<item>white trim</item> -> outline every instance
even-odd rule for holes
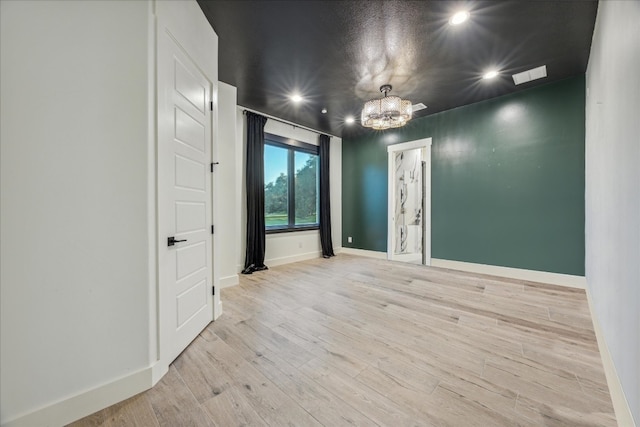
[[[484,274],[549,284],[581,289],[586,289],[586,281],[584,276],[579,276],[557,273],[488,265],[431,258],[431,267],[436,267],[481,274]],[[387,252],[373,251],[354,248],[342,247],[340,253],[379,259],[387,259]]]
[[[154,10],[155,4],[151,0],[148,5],[149,10],[148,27],[148,135],[147,149],[148,151],[147,164],[148,171],[147,198],[148,236],[149,259],[148,263],[149,285],[149,298],[148,302],[149,312],[149,362],[156,365],[160,358],[159,348],[160,334],[158,319],[160,303],[159,298],[159,282],[158,269],[159,263],[158,250],[157,195],[157,172],[156,168],[157,126],[157,105],[156,56],[157,24]]]
[[[4,423],[1,427],[22,427],[66,425],[146,390],[152,387],[152,367],[148,367],[119,379],[36,410]]]
[[[432,139],[430,136],[429,138],[425,138],[408,142],[396,144],[391,145],[387,147],[387,152],[390,153],[398,151],[402,151],[414,149],[419,148],[430,147],[432,144]]]
[[[586,289],[586,280],[584,276],[578,276],[565,274],[531,270],[506,267],[447,260],[437,259],[431,259],[431,266],[457,270],[475,273],[491,275],[556,285],[582,289]]]
[[[217,301],[218,307],[217,312],[219,315],[220,317],[223,313],[223,304],[222,300],[218,298]],[[216,303],[214,299],[214,304]],[[215,318],[214,321],[216,320]],[[219,293],[218,294],[219,296]]]
[[[151,368],[151,374],[152,386],[155,386],[169,370],[169,366],[159,361],[158,362],[154,364]]]
[[[388,213],[387,236],[387,260],[397,260],[397,256],[394,254],[393,247],[395,240],[395,235],[394,218],[395,208],[394,158],[394,152],[416,149],[422,149],[422,160],[426,166],[423,192],[425,192],[423,211],[423,244],[425,253],[426,265],[430,265],[431,253],[431,154],[432,138],[430,137],[398,144],[391,145],[387,147],[388,157]]]
[[[264,263],[268,266],[273,267],[286,264],[302,261],[318,258],[322,256],[322,251],[313,251],[315,252],[310,252],[283,257],[269,259],[265,259]]]
[[[220,289],[224,289],[225,288],[234,286],[239,284],[239,277],[237,273],[233,275],[222,277],[220,277],[219,281],[219,285]]]
[[[387,253],[385,252],[366,250],[354,248],[342,247],[339,253],[366,257],[378,259],[382,259],[387,260]]]
[[[219,125],[218,121],[219,111],[219,96],[217,68],[216,69],[216,79],[212,81],[210,102],[213,102],[213,109],[210,118],[212,126],[211,137],[211,162],[218,162],[219,158]],[[220,184],[219,174],[215,174],[215,168],[214,173],[210,173],[211,209],[211,225],[218,223],[220,217],[221,201]],[[212,251],[211,257],[213,286],[221,288],[220,281],[220,252],[220,248],[222,244],[220,236],[214,233],[211,237]],[[219,319],[222,313],[221,309],[220,292],[215,292],[212,299],[212,316],[213,320]],[[216,54],[218,50],[218,38],[214,31],[215,38]]]
[[[601,358],[603,365],[611,399],[614,409],[618,426],[632,427],[636,427],[629,404],[627,400],[619,377],[616,370],[612,357],[605,340],[604,335],[597,317],[590,292],[588,287],[586,287],[586,293],[590,312]]]

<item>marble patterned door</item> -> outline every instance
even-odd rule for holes
[[[431,265],[431,152],[432,138],[424,138],[416,140],[390,145],[387,148],[388,156],[388,186],[387,259],[392,260],[427,265]]]
[[[418,148],[396,152],[394,160],[394,173],[395,199],[394,203],[395,235],[393,250],[396,259],[411,262],[421,262],[422,256],[423,232],[423,191],[422,168],[422,149]]]

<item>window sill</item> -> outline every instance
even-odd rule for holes
[[[265,234],[269,235],[270,234],[275,234],[295,232],[302,231],[308,231],[319,230],[319,225],[310,225],[308,226],[300,226],[292,228],[273,228],[267,229],[265,230]]]

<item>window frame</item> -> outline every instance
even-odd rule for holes
[[[286,138],[273,134],[265,133],[264,141],[265,145],[281,148],[287,150],[287,189],[288,193],[287,202],[287,217],[288,221],[287,225],[277,225],[267,226],[265,221],[265,234],[271,234],[286,233],[291,232],[313,230],[319,230],[319,177],[320,172],[319,167],[319,146],[303,142],[290,138]],[[308,154],[316,155],[318,159],[316,186],[316,214],[318,222],[314,224],[295,225],[295,152],[300,152]]]

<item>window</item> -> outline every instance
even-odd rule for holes
[[[317,229],[319,225],[318,209],[319,159],[317,146],[296,141],[265,133],[264,167],[265,179],[265,224],[267,232],[275,232],[292,231],[304,229]]]

